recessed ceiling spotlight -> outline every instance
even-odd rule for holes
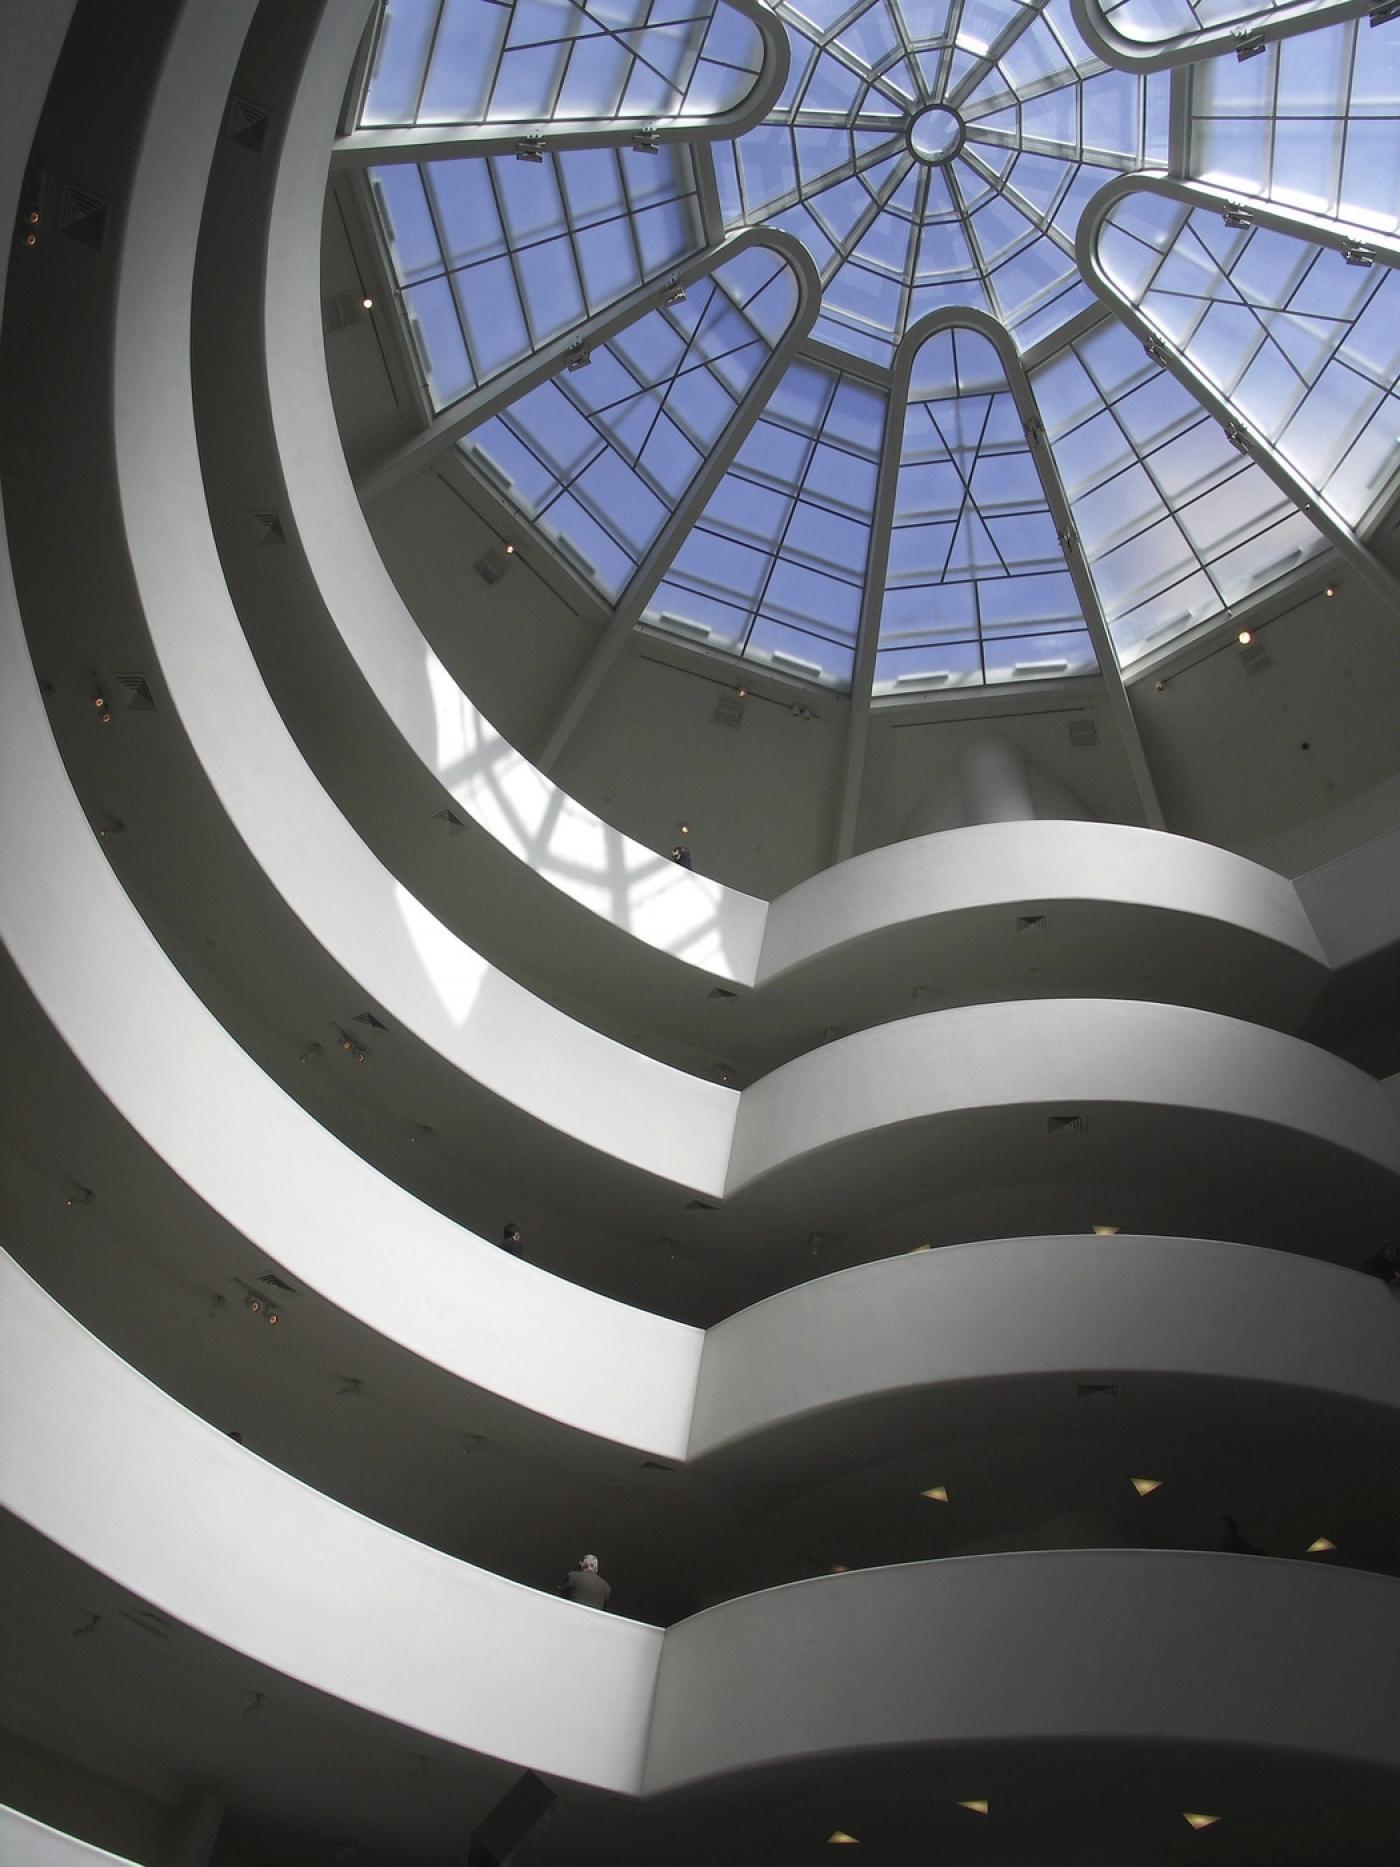
[[[947,1487],[943,1485],[937,1485],[921,1491],[919,1495],[923,1498],[934,1501],[949,1502]]]
[[[1105,1225],[1095,1224],[1092,1228],[1093,1235],[1103,1237],[1120,1235],[1120,1227],[1113,1225]]]
[[[1325,1537],[1317,1537],[1308,1547],[1306,1553],[1323,1553],[1333,1551],[1337,1548],[1337,1544]]]
[[[1163,1481],[1150,1478],[1131,1478],[1130,1482],[1139,1497],[1145,1497],[1162,1487]]]
[[[931,1243],[922,1243],[910,1249],[907,1255],[916,1255],[931,1252],[934,1248]]]
[[[1328,598],[1333,598],[1337,593],[1337,585],[1330,585],[1326,587],[1324,594]]]
[[[363,309],[368,312],[374,308],[374,301],[373,296],[367,293],[362,296],[361,303]]]
[[[1193,1830],[1200,1830],[1213,1825],[1221,1819],[1219,1816],[1207,1814],[1190,1812],[1183,1812],[1183,1818]]]
[[[517,547],[513,542],[508,541],[504,543],[503,548],[506,555],[515,555]]]
[[[680,833],[684,835],[690,833],[690,824],[683,822],[678,825]]]
[[[859,1844],[858,1838],[846,1831],[838,1829],[828,1837],[827,1845],[840,1845]]]
[[[971,1799],[969,1800],[960,1800],[956,1805],[962,1808],[977,1813],[985,1815],[989,1813],[989,1803],[987,1799]]]
[[[1247,629],[1242,629],[1238,632],[1237,639],[1240,645],[1247,645],[1252,642],[1253,638],[1252,630]]]

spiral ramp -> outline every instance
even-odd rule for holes
[[[556,1798],[519,1858],[549,1863],[810,1859],[845,1835],[876,1860],[1026,1863],[1391,1861],[1400,1835],[1400,1302],[1355,1267],[1392,1235],[1400,1187],[1400,1097],[1330,1041],[1400,937],[1387,840],[1295,883],[1208,843],[1120,824],[1010,821],[870,849],[765,903],[677,869],[635,910],[533,860],[514,809],[558,811],[587,848],[620,839],[507,746],[497,762],[514,794],[453,792],[463,858],[452,884],[394,823],[442,804],[427,728],[447,703],[480,722],[403,607],[357,502],[324,369],[320,272],[329,147],[369,10],[364,0],[151,0],[114,33],[110,8],[22,0],[0,117],[7,196],[22,211],[38,176],[79,179],[106,208],[105,236],[12,248],[3,330],[5,895],[7,1074],[2,1404],[6,1644],[1,1853],[20,1864],[461,1861],[527,1772]],[[748,1020],[742,1085],[717,1079],[704,1005],[719,986]],[[617,1611],[601,1616],[553,1593],[582,1546],[603,1552]],[[228,135],[231,101],[254,97],[273,127],[260,155]],[[1053,915],[1056,947],[1030,981],[1012,928]],[[1229,1511],[1269,1555],[1217,1550],[1213,1520]],[[494,1248],[503,1213],[526,1223],[527,1259]],[[955,982],[931,1010],[915,993],[931,969]]]

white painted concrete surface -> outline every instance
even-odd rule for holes
[[[169,1399],[79,1326],[8,1258],[0,1255],[0,1500],[33,1528],[177,1621],[318,1691],[454,1745],[586,1784],[632,1794],[639,1786],[661,1630],[546,1595],[468,1565],[352,1512],[259,1459]]]
[[[1087,1370],[1261,1382],[1400,1410],[1400,1305],[1377,1280],[1307,1258],[1235,1244],[1192,1239],[1069,1236],[981,1241],[857,1267],[783,1292],[712,1327],[706,1334],[688,1456],[696,1459],[777,1427],[850,1406],[924,1390],[931,1410],[953,1384],[1062,1375],[1070,1382]]]
[[[880,1749],[1009,1742],[1055,1737],[1119,1744],[1233,1746],[1396,1768],[1400,1709],[1400,1580],[1283,1561],[1194,1552],[1080,1549],[969,1557],[821,1577],[728,1602],[667,1631],[644,1781],[648,1793],[674,1789],[741,1770]]]

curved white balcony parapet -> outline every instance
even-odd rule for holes
[[[861,973],[869,969],[957,982],[968,999],[1000,996],[997,983],[1035,959],[1043,993],[1052,979],[1060,990],[1138,997],[1150,970],[1153,996],[1281,1023],[1298,1021],[1325,980],[1326,955],[1291,882],[1219,847],[1142,828],[1070,820],[993,823],[941,832],[868,852],[826,870],[777,898],[770,906],[758,977],[759,986],[777,988],[807,967],[850,970],[856,995]],[[1046,915],[1048,928],[1030,930],[1013,954],[1019,915]]]
[[[1400,1708],[1400,1582],[1388,1577],[1210,1553],[1081,1550],[981,1556],[855,1572],[780,1587],[712,1608],[669,1630],[662,1654],[645,1776],[646,1793],[661,1794],[744,1772],[807,1763],[827,1770],[860,1753],[1056,1742],[1059,1757],[1104,1744],[1279,1754],[1297,1764],[1324,1761],[1395,1771]]]
[[[624,1794],[638,1789],[661,1630],[584,1608],[473,1568],[352,1512],[266,1464],[169,1399],[82,1329],[8,1258],[0,1255],[0,1501],[21,1519],[164,1614],[315,1690],[465,1749]],[[373,1637],[367,1637],[367,1605],[373,1604]]]
[[[455,1746],[618,1794],[661,1793],[745,1772],[900,1748],[1080,1741],[1236,1749],[1393,1770],[1400,1708],[1400,1584],[1389,1577],[1213,1554],[1103,1550],[1009,1554],[876,1569],[781,1587],[724,1604],[665,1632],[503,1581],[361,1517],[267,1465],[176,1404],[89,1335],[10,1261],[0,1257],[0,1502],[31,1527],[171,1619],[314,1690]],[[365,1638],[365,1602],[374,1602],[375,1638]]]
[[[134,1867],[127,1857],[116,1855],[38,1821],[13,1808],[0,1805],[0,1859],[9,1867]]]
[[[188,367],[172,368],[171,359],[186,356],[190,296],[207,169],[236,44],[220,44],[203,18],[178,28],[151,113],[133,190],[120,267],[115,349],[115,460],[131,564],[162,673],[204,770],[228,817],[274,886],[323,947],[396,1021],[488,1091],[547,1125],[659,1177],[714,1191],[721,1182],[734,1109],[733,1092],[658,1063],[565,1016],[485,962],[402,889],[346,822],[305,765],[257,671],[224,580],[203,494]],[[359,1],[327,8],[347,32],[366,11]],[[312,447],[311,471],[324,474],[331,457]]]
[[[215,1212],[305,1284],[416,1356],[578,1429],[676,1460],[684,1455],[701,1333],[606,1299],[505,1256],[386,1179],[333,1137],[267,1077],[215,1019],[172,965],[116,879],[75,798],[49,729],[23,637],[8,554],[0,550],[0,841],[7,884],[0,899],[0,926],[11,956],[43,1010],[115,1109]]]
[[[1213,1211],[1221,1214],[1220,1235],[1254,1241],[1302,1222],[1335,1224],[1339,1199],[1361,1230],[1385,1224],[1400,1174],[1400,1122],[1383,1086],[1350,1064],[1287,1035],[1195,1008],[1106,999],[1059,999],[972,1006],[918,1016],[857,1033],[789,1062],[744,1090],[725,1189],[751,1224],[781,1224],[790,1235],[809,1223],[831,1233],[855,1228],[879,1214],[976,1190],[982,1202],[982,1236],[1027,1230],[1034,1216],[1009,1225],[995,1195],[1024,1185],[1037,1189],[1036,1212],[1055,1211],[1054,1188],[1071,1191],[1084,1207],[1110,1186],[1152,1199],[1150,1220],[1120,1219],[1131,1229],[1190,1234],[1206,1230]],[[1084,1222],[1114,1222],[1118,1215],[1083,1211]]]
[[[934,1421],[943,1436],[1036,1419],[1049,1431],[1067,1425],[1078,1380],[1132,1378],[1135,1392],[1203,1381],[1292,1393],[1301,1409],[1326,1401],[1392,1410],[1400,1431],[1400,1310],[1375,1280],[1292,1254],[1200,1239],[1067,1236],[984,1241],[860,1266],[787,1290],[709,1329],[698,1380],[688,1457],[720,1465],[756,1462],[792,1482],[801,1468],[838,1469],[854,1440],[892,1456],[892,1433],[927,1443]]]

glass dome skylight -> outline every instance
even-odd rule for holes
[[[1394,588],[1364,543],[1400,478],[1400,26],[1383,6],[1183,0],[548,0],[385,0],[357,118],[336,159],[368,170],[379,228],[425,394],[425,428],[410,465],[452,448],[502,509],[527,522],[615,639],[635,624],[809,683],[887,696],[1117,672],[1255,600],[1330,547],[1387,595]]]

